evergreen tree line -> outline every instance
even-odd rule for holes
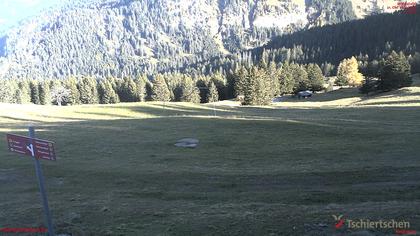
[[[314,92],[331,89],[333,85],[330,80],[325,77],[320,66],[313,63],[303,65],[295,63],[283,63],[267,62],[263,60],[257,65],[247,66],[243,65],[236,68],[234,72],[226,75],[215,73],[210,76],[199,75],[193,76],[188,74],[172,73],[157,74],[150,79],[144,75],[134,79],[128,77],[123,79],[109,78],[99,80],[89,77],[77,79],[71,78],[64,80],[0,80],[0,102],[13,103],[31,103],[45,105],[50,104],[63,105],[86,104],[111,104],[121,102],[138,102],[149,101],[205,103],[234,98],[241,98],[244,105],[268,105],[274,97],[290,94],[296,94],[301,91],[309,90]],[[388,91],[403,87],[410,86],[412,82],[410,76],[411,67],[408,59],[403,52],[397,53],[393,50],[385,59],[378,64],[378,72],[372,73],[360,73],[360,62],[354,57],[342,60],[338,67],[335,81],[335,85],[344,86],[361,87],[361,93]]]
[[[97,79],[91,77],[75,78],[70,78],[62,80],[39,80],[29,79],[7,80],[0,80],[0,103],[14,103],[21,104],[30,103],[42,105],[61,105],[94,104],[111,104],[123,102],[164,101],[173,101],[199,103],[202,102],[213,102],[219,100],[219,92],[215,84],[219,84],[223,83],[219,77],[208,78],[204,77],[200,79],[199,83],[190,76],[178,74],[158,74],[153,78],[152,83],[145,75],[135,79],[130,78],[118,79],[115,78]]]
[[[158,74],[150,78],[144,75],[135,79],[129,78],[119,79],[115,78],[97,79],[91,77],[75,78],[70,78],[62,80],[36,80],[32,79],[0,80],[0,102],[9,103],[31,103],[43,105],[110,104],[122,102],[136,102],[151,101],[205,103],[234,98],[246,94],[246,86],[250,86],[253,82],[265,87],[255,91],[256,95],[264,93],[266,88],[275,89],[263,96],[271,98],[276,95],[291,93],[307,89],[318,91],[323,89],[324,77],[318,65],[314,64],[305,65],[268,63],[264,62],[256,66],[247,67],[243,66],[229,75],[224,75],[220,73],[215,73],[211,76],[199,75],[190,76],[189,74],[171,73]]]

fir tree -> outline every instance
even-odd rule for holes
[[[275,96],[276,95],[280,95],[280,82],[279,84],[280,73],[281,73],[279,69],[277,69],[277,67],[274,61],[271,61],[268,66],[267,69],[267,71],[271,85],[271,87],[274,91]]]
[[[89,77],[83,77],[79,82],[78,89],[79,87],[80,96],[80,100],[82,104],[97,104],[99,101],[99,99],[97,87],[97,83],[96,79]]]
[[[154,78],[153,84],[152,91],[152,100],[157,101],[161,101],[166,102],[170,101],[170,92],[168,88],[167,84],[163,76],[159,74]]]
[[[397,54],[394,50],[387,58],[384,65],[381,70],[379,80],[378,89],[384,91],[388,91],[412,85],[412,80],[410,76],[410,69],[411,71],[410,65],[407,59],[403,53]]]
[[[30,85],[30,89],[31,101],[33,104],[40,104],[40,99],[39,90],[38,81],[34,80],[31,80],[29,84]]]
[[[78,82],[76,78],[71,77],[65,81],[65,86],[69,91],[70,93],[68,97],[68,104],[77,105],[75,104],[80,104],[80,93],[77,87]]]
[[[39,103],[42,105],[50,105],[51,103],[51,97],[50,90],[50,86],[48,81],[42,81],[38,84],[39,98]]]
[[[227,89],[227,80],[225,76],[224,76],[220,73],[216,73],[212,75],[211,79],[214,83],[216,86],[218,91],[219,97],[221,100],[226,99],[228,94]]]
[[[270,79],[265,69],[262,68],[260,69],[256,67],[252,67],[246,78],[245,83],[244,96],[244,100],[243,105],[266,105],[270,104],[272,99],[274,95],[274,91],[271,85]]]
[[[321,68],[316,64],[309,64],[308,66],[307,64],[306,70],[308,75],[308,79],[310,84],[309,89],[315,92],[316,91],[320,91],[324,89],[324,76],[323,76]]]
[[[209,103],[216,102],[219,100],[217,89],[214,83],[214,82],[210,81],[212,82],[209,82],[208,89],[207,97],[206,101]]]
[[[0,79],[0,102],[5,103],[14,103],[16,102],[15,97],[15,93],[17,86],[16,82],[13,80],[8,80]]]
[[[180,91],[181,91],[180,96],[180,101],[183,102],[199,103],[200,101],[200,97],[198,88],[195,85],[191,77],[186,76],[185,75],[181,84]]]
[[[301,91],[304,91],[310,89],[311,85],[309,78],[308,80],[308,75],[304,67],[305,66],[298,65],[296,64],[292,64],[291,67],[294,82],[293,91],[296,94]]]
[[[293,88],[295,87],[295,80],[293,74],[293,67],[295,67],[295,65],[293,64],[286,63],[282,66],[279,80],[279,95],[289,94],[293,92]]]
[[[137,99],[139,99],[138,95],[137,86],[133,79],[131,78],[125,77],[127,78],[124,78],[121,84],[118,92],[120,99],[121,102],[133,102],[140,101]]]
[[[136,93],[137,101],[143,102],[145,101],[147,96],[147,92],[146,85],[148,80],[146,76],[144,75],[142,76],[141,76],[136,80],[135,81],[137,89],[137,95]]]
[[[243,66],[235,72],[234,78],[234,88],[235,92],[234,93],[235,97],[237,97],[243,95],[244,95],[244,93],[246,81],[248,74],[248,70]]]
[[[30,103],[31,101],[31,97],[30,86],[28,80],[22,80],[18,82],[17,88],[15,94],[15,99],[16,103],[21,104]]]
[[[98,85],[98,91],[100,99],[99,99],[101,104],[114,104],[118,102],[119,102],[118,96],[113,88],[111,83],[110,81],[105,79],[106,80],[101,80]]]

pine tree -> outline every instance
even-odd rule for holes
[[[394,50],[387,58],[384,65],[381,70],[379,80],[378,89],[384,91],[388,91],[412,85],[412,80],[410,76],[410,72],[411,70],[410,65],[407,59],[403,53],[397,54]]]
[[[322,72],[325,77],[329,77],[329,76],[333,75],[333,74],[335,67],[333,64],[329,63],[325,63],[327,62],[321,64]]]
[[[205,100],[209,103],[216,102],[219,100],[217,89],[214,83],[215,82],[210,81],[208,87],[207,99]]]
[[[120,88],[118,92],[121,102],[133,102],[140,101],[137,99],[139,99],[137,90],[137,86],[133,79],[131,78],[125,77],[127,78],[124,78],[120,86]]]
[[[220,73],[216,73],[212,75],[211,79],[214,83],[216,86],[218,91],[219,97],[221,100],[226,99],[228,94],[227,89],[227,80],[225,76],[224,76]]]
[[[147,92],[146,85],[148,80],[146,76],[144,75],[142,76],[141,76],[136,80],[135,81],[137,89],[137,95],[136,93],[137,99],[137,101],[143,102],[145,101],[147,96]]]
[[[290,94],[293,92],[293,88],[295,87],[295,82],[293,74],[293,67],[296,65],[292,64],[286,63],[282,66],[279,79],[279,95]]]
[[[15,94],[15,97],[16,103],[21,104],[23,104],[30,103],[31,99],[30,85],[29,84],[28,80],[22,80],[18,82],[17,87]]]
[[[15,96],[16,87],[17,87],[16,83],[14,80],[10,80],[0,79],[0,102],[5,103],[16,103]]]
[[[38,85],[39,97],[39,103],[42,105],[50,105],[51,103],[50,85],[48,81],[40,81]]]
[[[208,102],[207,97],[208,99],[208,92],[209,94],[208,85],[210,80],[209,77],[203,76],[204,75],[199,75],[197,78],[196,85],[200,90],[200,97],[201,103],[206,103]],[[217,93],[217,89],[215,87],[216,91]]]
[[[304,67],[305,66],[303,66],[296,64],[292,64],[291,67],[293,79],[294,81],[293,92],[296,94],[301,91],[304,91],[310,89],[311,85],[311,84],[308,78],[308,75]]]
[[[274,61],[270,62],[267,68],[267,71],[271,85],[271,87],[274,91],[275,96],[276,95],[280,95],[280,85],[279,81],[280,75],[280,71],[277,67]]]
[[[192,79],[191,77],[185,76],[184,76],[181,84],[180,91],[180,101],[183,102],[199,103],[200,102],[200,98],[199,91]]]
[[[245,81],[244,100],[243,105],[266,105],[270,104],[274,96],[274,89],[270,86],[272,85],[269,76],[266,71],[266,70],[262,68],[258,68],[253,66],[247,76]]]
[[[248,75],[248,71],[243,65],[240,69],[235,72],[234,81],[234,88],[235,92],[234,93],[235,97],[237,97],[243,95],[244,95],[244,93],[246,81]]]
[[[159,74],[154,78],[153,84],[152,91],[152,100],[155,101],[162,101],[166,102],[170,101],[170,92],[168,88],[167,84],[163,76]]]
[[[40,104],[40,99],[39,90],[38,81],[34,80],[31,80],[30,83],[31,102],[34,104]]]
[[[105,80],[101,80],[98,85],[99,100],[101,104],[114,104],[118,102],[119,102],[118,97],[118,96],[112,86],[111,82],[109,80],[103,79]]]
[[[316,64],[312,64],[312,63],[308,65],[307,64],[306,70],[308,75],[308,79],[310,84],[310,90],[314,91],[320,91],[324,89],[324,76],[323,76],[321,68]]]
[[[80,94],[80,100],[82,104],[97,104],[99,101],[99,99],[97,87],[97,80],[93,78],[89,77],[83,77],[79,82],[78,86]]]
[[[420,53],[416,52],[413,57],[412,57],[410,61],[411,69],[411,73],[413,74],[420,73]]]
[[[72,78],[67,79],[65,82],[65,86],[70,92],[68,99],[68,104],[74,105],[79,104],[81,103],[80,98],[80,93],[77,87],[78,82],[77,79],[72,77]]]

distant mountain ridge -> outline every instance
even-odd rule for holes
[[[387,11],[384,0],[349,1],[345,0],[185,0],[109,0],[105,1],[91,0],[68,3],[64,7],[50,10],[26,21],[20,26],[8,31],[6,35],[0,36],[0,78],[58,78],[84,75],[102,77],[114,76],[119,77],[130,76],[135,77],[143,73],[151,74],[157,71],[164,71],[168,68],[175,68],[217,56],[254,48],[264,45],[276,36],[315,26],[342,22],[362,17],[368,14]]]

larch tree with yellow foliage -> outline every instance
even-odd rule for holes
[[[340,86],[344,86],[348,85],[353,87],[357,87],[362,85],[364,77],[363,76],[359,71],[358,67],[358,63],[355,57],[352,57],[348,59],[344,59],[339,65],[337,73],[337,77],[336,84]]]

